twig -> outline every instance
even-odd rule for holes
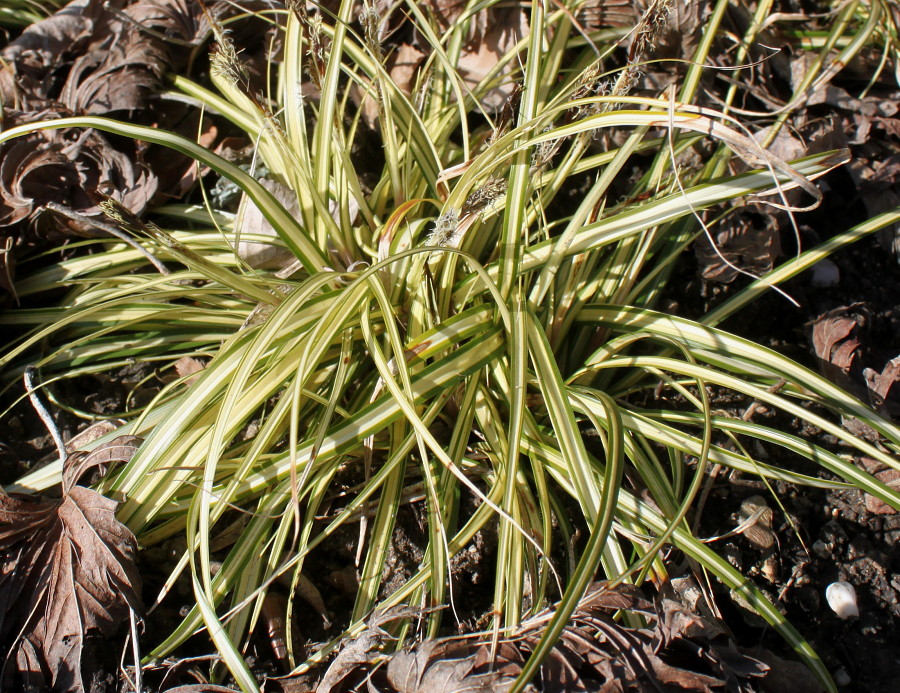
[[[159,259],[135,240],[113,225],[89,217],[58,203],[52,201],[45,203],[44,208],[62,215],[70,219],[96,228],[107,233],[124,242],[142,254],[163,276],[172,274]]]
[[[749,422],[758,410],[764,406],[764,404],[758,400],[754,400],[751,404],[745,411],[741,418],[744,421]],[[772,394],[778,393],[787,383],[785,378],[782,378],[777,382],[765,391]]]
[[[134,609],[129,608],[129,613],[132,645],[133,655],[135,664],[134,687],[135,693],[142,693],[142,676],[139,645],[137,627],[137,621],[135,615]]]
[[[33,407],[44,424],[53,439],[59,453],[60,460],[64,461],[68,454],[66,447],[58,428],[49,412],[42,402],[38,393],[34,386],[33,378],[36,370],[33,366],[28,366],[25,370],[23,378],[26,391]]]

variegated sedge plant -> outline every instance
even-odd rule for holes
[[[59,307],[11,311],[1,321],[28,328],[28,335],[5,349],[0,365],[8,374],[35,362],[47,382],[117,369],[136,360],[165,367],[184,355],[210,357],[190,386],[183,378],[165,387],[149,406],[124,412],[124,431],[145,438],[132,460],[103,479],[99,490],[121,502],[118,515],[147,547],[181,535],[187,548],[167,584],[188,570],[197,604],[176,630],[146,653],[150,661],[167,655],[204,627],[238,685],[250,692],[258,686],[242,655],[268,586],[281,574],[299,582],[305,559],[343,527],[363,522],[359,591],[345,632],[295,666],[299,672],[323,660],[375,610],[402,603],[433,607],[453,604],[448,562],[490,523],[497,523],[499,547],[494,584],[495,634],[559,598],[559,609],[518,684],[524,685],[592,580],[665,581],[664,548],[674,547],[739,595],[786,639],[831,690],[829,674],[801,635],[751,582],[693,533],[688,518],[712,464],[810,487],[856,486],[900,508],[900,494],[832,452],[786,432],[712,412],[706,387],[722,388],[791,414],[833,435],[849,449],[897,468],[900,430],[818,375],[773,351],[715,327],[754,297],[809,267],[835,249],[900,219],[900,213],[881,215],[786,263],[698,321],[654,310],[677,255],[703,230],[697,219],[736,200],[801,187],[844,160],[838,152],[785,163],[765,155],[728,115],[690,107],[727,2],[718,3],[679,92],[652,99],[628,94],[655,23],[665,19],[666,2],[650,3],[627,68],[605,80],[596,66],[624,37],[623,30],[602,30],[586,38],[571,22],[576,3],[531,3],[530,32],[479,85],[466,85],[455,68],[475,6],[442,36],[413,1],[402,7],[433,47],[410,96],[389,79],[377,31],[352,32],[355,2],[344,1],[335,17],[308,15],[300,3],[263,16],[283,27],[283,61],[272,66],[275,88],[263,97],[248,92],[222,26],[211,89],[176,74],[172,90],[245,129],[269,175],[296,195],[299,211],[292,216],[252,174],[176,134],[97,117],[75,117],[21,126],[0,134],[0,142],[43,128],[89,127],[173,148],[235,183],[266,218],[297,263],[281,274],[249,268],[236,252],[241,227],[233,215],[205,206],[171,205],[157,210],[153,222],[131,223],[136,239],[171,268],[161,275],[133,247],[108,241],[101,252],[69,259],[16,281],[20,297],[65,288]],[[428,519],[426,556],[407,584],[385,597],[379,585],[400,504],[419,497]],[[367,192],[349,148],[362,126],[350,86],[375,102],[386,161],[378,183]],[[521,82],[520,102],[512,118],[483,112],[488,128],[471,131],[467,121],[489,92],[510,79]],[[839,481],[828,481],[754,458],[752,440],[778,447],[830,470]],[[612,179],[640,152],[656,155],[627,203],[609,200]],[[672,168],[678,154],[710,136],[720,148],[700,170]],[[589,537],[568,570],[548,558],[577,528]],[[830,412],[859,418],[883,437],[877,446],[833,424]],[[570,214],[555,219],[549,211],[573,181],[584,181],[588,191]],[[691,410],[643,407],[660,384],[680,394]],[[37,491],[57,481],[58,464],[21,479],[14,490]],[[626,133],[621,145],[599,151],[593,142],[613,130]],[[746,174],[725,175],[735,155],[757,163]],[[356,485],[337,499],[332,484],[357,469]],[[472,517],[459,517],[462,492],[481,501]],[[435,636],[447,612],[431,610],[425,632]],[[211,544],[229,531],[235,538],[222,559]],[[308,74],[321,93],[312,103],[299,90]],[[643,496],[622,479],[625,469],[647,489]]]
[[[46,0],[42,2],[36,2],[36,0],[0,0],[0,25],[12,27],[26,27],[31,24],[45,18],[57,10],[64,4],[64,0]]]

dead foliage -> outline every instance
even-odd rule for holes
[[[742,110],[742,120],[760,142],[770,134],[768,114],[791,108],[790,116],[767,150],[785,161],[849,145],[853,159],[848,169],[856,184],[855,193],[871,217],[900,206],[900,96],[898,76],[881,64],[879,51],[862,51],[850,65],[838,63],[826,66],[808,89],[798,91],[819,58],[815,51],[798,50],[794,39],[783,33],[778,22],[765,22],[740,71],[732,73],[729,51],[712,51],[709,62],[725,69],[715,72],[699,99],[718,109],[724,104],[724,86],[737,89],[733,105]],[[694,247],[703,280],[730,283],[743,271],[758,277],[771,269],[782,254],[782,245],[806,250],[795,224],[805,221],[800,215],[793,222],[787,213],[754,203],[735,210],[713,228],[711,238],[701,235]],[[689,7],[675,6],[655,46],[654,58],[670,58],[685,54],[696,41],[695,28],[702,25],[702,12],[710,10],[705,3],[688,3]],[[754,21],[748,8],[739,3],[731,3],[724,20],[726,30],[742,37]],[[648,66],[639,88],[659,90],[671,81],[677,69],[664,62]],[[792,21],[811,30],[826,28],[829,22],[824,15],[803,15],[796,4]],[[878,234],[885,249],[897,255],[900,250],[900,224],[883,230]],[[809,247],[832,232],[825,223],[810,234]],[[795,205],[801,191],[788,193],[788,202]],[[761,129],[754,125],[754,115],[764,119]],[[692,167],[682,165],[683,175],[689,175]],[[732,164],[732,172],[740,172],[744,167]]]
[[[75,0],[52,16],[29,27],[1,51],[0,97],[8,106],[4,114],[4,127],[70,115],[123,115],[147,108],[148,97],[160,87],[162,74],[173,64],[164,36],[183,41],[196,40],[201,31],[199,7],[184,0],[140,0],[130,3],[107,3],[97,0]],[[139,214],[156,191],[156,178],[144,168],[140,151],[123,151],[114,147],[100,133],[62,130],[40,133],[6,144],[0,174],[0,198],[3,204],[0,225],[9,226],[40,211],[42,201],[52,200],[89,215],[98,212],[90,192],[104,182],[111,185],[122,203]]]
[[[88,639],[95,635],[110,637],[129,619],[129,611],[141,612],[141,579],[135,566],[136,542],[134,535],[114,517],[117,503],[78,483],[87,475],[104,472],[110,464],[129,461],[140,440],[132,436],[121,436],[89,452],[74,452],[64,462],[61,497],[10,495],[0,492],[0,551],[3,555],[0,570],[0,639],[5,655],[5,689],[12,690],[13,669],[18,670],[22,690],[84,691],[80,664]]]
[[[575,18],[582,30],[586,32],[605,27],[630,27],[636,24],[640,13],[639,9],[633,0],[589,0],[579,6]]]
[[[706,235],[700,237],[693,248],[701,268],[701,275],[704,280],[725,283],[733,281],[740,274],[740,270],[759,276],[771,270],[777,257],[781,254],[781,246],[777,228],[772,222],[774,217],[748,213],[736,213],[722,225],[721,229],[712,237],[712,243]]]
[[[889,467],[871,458],[865,457],[860,457],[858,461],[859,466],[872,475],[881,482],[894,488],[900,488],[900,471]],[[895,515],[899,512],[893,506],[868,493],[863,493],[866,509],[870,512],[881,515]]]
[[[884,405],[892,391],[893,385],[900,380],[900,355],[887,363],[881,372],[871,368],[867,368],[863,370],[863,375],[867,383],[870,395],[873,405],[879,408]]]
[[[94,0],[74,0],[49,18],[30,26],[0,52],[0,99],[4,105],[1,125],[5,129],[28,123],[78,115],[107,115],[132,119],[137,111],[147,113],[146,123],[158,119],[150,113],[150,96],[160,88],[163,73],[177,65],[177,57],[191,52],[170,50],[170,41],[186,44],[198,43],[207,32],[200,4],[183,0],[137,0],[133,2]],[[145,162],[145,146],[137,142],[114,142],[95,130],[63,129],[42,131],[7,142],[0,149],[0,233],[9,234],[0,244],[0,286],[14,293],[13,277],[14,269],[13,239],[26,244],[33,235],[99,235],[89,223],[53,214],[42,214],[47,203],[55,203],[85,217],[100,217],[98,189],[111,195],[135,214],[141,214],[162,189],[168,189],[168,180],[161,185],[157,175]],[[185,160],[181,166],[186,170],[192,166]],[[12,229],[24,222],[26,229]]]
[[[823,372],[834,380],[848,374],[855,363],[860,347],[859,331],[867,325],[867,312],[862,304],[852,304],[854,305],[837,308],[818,317],[814,323],[812,337],[814,350],[822,365]]]
[[[185,384],[189,386],[196,382],[199,375],[204,369],[206,365],[203,361],[189,356],[182,356],[173,364],[177,377],[185,379]]]
[[[599,582],[592,586],[527,690],[624,692],[631,691],[682,691],[711,692],[715,690],[746,691],[761,689],[760,682],[791,663],[769,664],[737,647],[724,627],[689,611],[675,601],[662,599],[653,605],[637,587]],[[542,637],[553,612],[548,611],[530,619],[492,648],[490,633],[423,641],[390,654],[383,649],[392,638],[381,626],[391,620],[409,617],[410,608],[376,615],[362,635],[346,643],[324,675],[315,692],[326,693],[361,690],[403,693],[509,690]],[[628,612],[644,621],[644,627],[625,627],[616,612]],[[799,685],[814,679],[804,668],[795,671]]]
[[[465,88],[473,89],[486,78],[491,78],[494,86],[482,100],[482,106],[489,111],[499,111],[515,87],[516,81],[512,77],[515,65],[508,64],[494,74],[499,62],[529,31],[527,6],[516,3],[487,6],[469,16],[466,3],[455,0],[431,0],[420,4],[434,19],[439,34],[467,18],[468,30],[456,65]],[[414,29],[401,9],[375,20],[376,25],[367,30],[367,41],[376,52],[386,51],[386,68],[393,82],[407,93],[411,93],[419,71],[433,51],[428,38]],[[370,126],[374,126],[378,118],[378,108],[373,90],[365,95],[355,92],[365,119]],[[592,0],[586,3],[579,14],[582,20],[590,23],[592,17],[596,18],[602,3]]]
[[[235,689],[213,684],[204,683],[206,684],[188,684],[166,689],[164,693],[239,693]]]
[[[848,167],[856,188],[856,192],[865,206],[867,214],[872,217],[900,208],[900,146],[894,152],[876,158],[856,159]],[[895,224],[877,233],[879,240],[883,248],[895,256],[900,256],[900,224]],[[900,131],[895,137],[900,141]]]
[[[873,318],[866,304],[857,303],[849,306],[838,307],[818,317],[813,324],[812,335],[812,344],[823,374],[836,384],[869,403],[882,414],[894,418],[900,413],[900,388],[893,387],[900,379],[900,356],[886,361],[868,345],[869,324]]]

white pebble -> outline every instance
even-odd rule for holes
[[[843,581],[838,581],[829,585],[826,590],[826,599],[831,609],[842,619],[859,618],[859,612],[856,593],[854,588],[850,583]]]
[[[840,687],[845,687],[852,683],[852,679],[848,673],[844,668],[842,668],[835,672],[834,679],[835,683]]]
[[[840,281],[840,271],[837,265],[829,259],[823,259],[817,263],[811,268],[812,274],[810,281],[811,286],[815,288],[829,288],[838,285]]]

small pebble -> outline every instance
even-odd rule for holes
[[[855,590],[850,583],[843,581],[838,581],[829,585],[826,590],[826,599],[831,609],[842,619],[859,618],[859,612]]]
[[[820,558],[824,559],[830,557],[832,553],[832,548],[825,542],[821,540],[818,540],[813,544],[812,549],[813,553]]]
[[[834,680],[835,684],[840,687],[844,687],[849,685],[852,681],[851,677],[845,669],[841,668],[835,672]]]
[[[840,271],[837,265],[829,259],[823,259],[814,265],[811,270],[811,276],[810,283],[813,288],[828,288],[838,285],[840,281]]]

